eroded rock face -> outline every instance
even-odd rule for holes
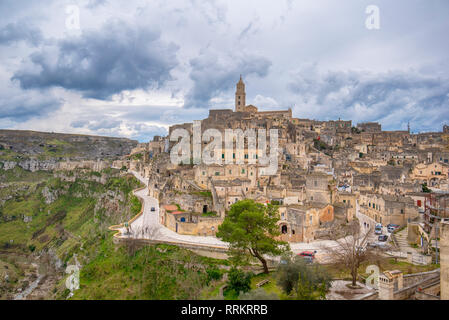
[[[18,166],[25,170],[33,172],[40,171],[50,171],[55,170],[58,166],[58,162],[55,160],[48,160],[40,161],[36,159],[27,159],[29,160],[25,160],[18,163]]]
[[[44,198],[46,204],[50,204],[57,200],[58,196],[58,191],[56,190],[51,190],[47,187],[45,187],[44,189],[43,187],[42,194]]]
[[[49,160],[27,159],[19,162],[9,161],[0,162],[3,165],[0,165],[5,171],[13,169],[17,166],[25,170],[33,172],[40,171],[65,171],[63,170],[71,171],[77,169],[88,169],[94,171],[100,171],[111,166],[111,161],[94,161],[90,160],[74,161],[58,161],[54,159]]]
[[[10,161],[4,161],[6,162],[2,162],[2,166],[3,170],[10,170],[15,168],[17,164],[16,162]]]
[[[84,135],[74,134],[69,134],[14,130],[0,130],[0,143],[5,153],[19,154],[27,157],[34,158],[38,156],[48,158],[69,158],[75,160],[117,159],[119,157],[130,153],[132,149],[138,145],[138,141],[123,138]]]

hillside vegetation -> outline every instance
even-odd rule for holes
[[[221,278],[223,265],[228,262],[198,256],[189,251],[177,247],[161,245],[140,247],[133,243],[114,244],[109,226],[127,221],[141,210],[141,203],[131,192],[141,184],[133,177],[113,168],[101,171],[78,170],[71,172],[28,172],[20,168],[7,171],[0,170],[0,299],[12,299],[28,289],[33,282],[39,282],[37,287],[26,299],[68,299],[70,291],[64,286],[68,276],[65,272],[67,266],[79,263],[81,267],[80,288],[71,299],[199,299],[203,289],[214,280]]]
[[[16,181],[7,173],[0,171],[0,178],[9,182],[1,184],[0,193],[0,297],[11,298],[11,294],[26,287],[30,280],[43,272],[37,268],[32,272],[33,264],[46,267],[51,278],[56,281],[64,275],[64,269],[66,265],[73,262],[73,258],[76,253],[81,264],[88,262],[95,255],[101,241],[111,236],[108,227],[113,224],[120,223],[140,212],[140,205],[136,206],[136,199],[130,192],[141,184],[133,177],[121,174],[118,170],[104,170],[100,172],[81,170],[54,175],[42,172],[30,173],[17,168]],[[50,275],[51,270],[55,275]]]

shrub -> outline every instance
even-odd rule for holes
[[[227,281],[228,288],[226,289],[233,291],[238,294],[241,292],[245,293],[246,292],[250,291],[251,279],[253,275],[252,273],[246,273],[236,268],[232,268],[229,273],[228,276],[228,283]]]
[[[312,300],[323,299],[327,290],[330,286],[331,278],[327,272],[318,264],[309,265],[302,257],[295,257],[294,259],[284,258],[285,264],[280,264],[276,273],[277,280],[277,284],[281,287],[285,294],[289,295],[295,293],[297,299],[304,300]]]
[[[222,277],[222,272],[217,268],[210,268],[206,270],[207,276],[208,274],[208,278],[207,282],[210,282],[212,280],[220,280]]]

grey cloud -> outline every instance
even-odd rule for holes
[[[16,23],[10,23],[0,28],[0,45],[10,45],[13,43],[21,41],[25,41],[32,46],[37,46],[43,42],[43,36],[39,28],[32,27],[22,22],[18,22]]]
[[[160,39],[160,34],[147,28],[139,27],[133,28],[123,22],[116,21],[107,23],[99,30],[87,32],[78,37],[73,37],[58,41],[55,48],[56,54],[47,48],[33,53],[30,57],[31,61],[39,72],[23,68],[15,73],[13,80],[18,80],[23,89],[58,87],[81,92],[85,98],[105,99],[124,90],[159,88],[171,79],[170,71],[178,65],[176,54],[178,47],[172,43],[166,43]]]
[[[268,59],[255,55],[238,55],[224,54],[218,55],[214,53],[205,52],[198,57],[190,60],[191,71],[190,78],[194,83],[193,88],[186,94],[184,107],[189,108],[206,108],[210,107],[210,100],[215,97],[233,88],[238,80],[240,73],[246,77],[249,76],[265,77],[268,73],[271,63]]]
[[[71,127],[76,128],[82,128],[86,127],[89,123],[89,121],[85,120],[77,120],[70,123]]]
[[[162,136],[166,136],[169,132],[163,127],[153,125],[149,125],[141,123],[139,124],[140,123],[136,124],[135,124],[131,127],[136,133],[132,135],[131,136],[132,139],[136,139],[141,142],[147,142],[151,140],[155,135]]]
[[[0,119],[9,119],[14,122],[23,122],[32,118],[43,117],[54,111],[58,110],[62,105],[61,101],[52,96],[46,95],[36,92],[29,92],[25,94],[23,93],[19,95],[11,95],[12,90],[5,93],[0,93]]]
[[[441,125],[449,120],[449,79],[443,79],[411,71],[391,71],[387,73],[374,73],[359,71],[349,71],[345,72],[335,71],[321,73],[315,68],[310,68],[296,74],[295,79],[290,83],[289,88],[296,96],[296,113],[326,119],[342,117],[358,122],[363,121],[379,121],[388,129],[405,128],[408,121],[415,125],[415,129],[429,131],[441,130]]]
[[[104,120],[96,121],[92,121],[88,123],[87,128],[91,130],[95,131],[103,129],[111,129],[120,127],[120,126],[122,122],[121,120],[111,119],[102,119]]]

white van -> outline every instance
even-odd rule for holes
[[[383,231],[382,233],[382,224],[378,223],[377,223],[375,227],[375,234],[378,235],[382,235]]]

